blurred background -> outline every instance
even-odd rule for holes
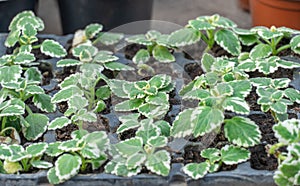
[[[229,18],[236,22],[241,28],[251,28],[251,17],[249,13],[244,11],[240,9],[238,5],[237,0],[153,0],[152,13],[152,19],[156,20],[160,20],[172,22],[184,26],[188,20],[193,19],[201,15],[211,15],[217,13],[221,15]],[[62,29],[58,4],[57,0],[39,0],[37,15],[43,19],[45,23],[45,29],[42,33],[62,35],[63,32]],[[123,7],[117,7],[114,11],[118,11]]]

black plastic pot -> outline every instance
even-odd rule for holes
[[[103,24],[105,30],[110,30],[120,25],[135,21],[143,20],[147,20],[151,19],[152,10],[152,6],[153,0],[58,0],[60,11],[62,23],[63,31],[64,34],[73,33],[78,29],[83,28],[90,23],[95,23],[95,22]]]
[[[6,32],[8,31],[8,27],[10,23],[10,22],[15,15],[24,10],[30,10],[34,11],[37,5],[36,0],[9,0],[5,1],[0,1],[0,32]]]

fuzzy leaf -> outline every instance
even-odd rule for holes
[[[247,118],[237,116],[230,119],[226,119],[225,122],[224,129],[225,137],[228,138],[228,141],[236,145],[244,147],[250,147],[260,143],[261,133],[258,127],[254,122]]]
[[[255,35],[239,35],[239,39],[243,45],[250,46],[258,42],[258,37]]]
[[[202,89],[197,89],[190,91],[186,93],[183,97],[183,99],[187,99],[187,100],[191,99],[202,100],[209,97],[210,95],[211,94],[207,91]]]
[[[122,120],[121,117],[119,118],[122,123],[118,128],[117,131],[117,133],[121,133],[130,129],[136,128],[140,126],[140,124],[137,119],[136,117],[136,119],[126,120]],[[134,115],[135,116],[139,116],[139,114],[132,114],[128,116]]]
[[[95,37],[103,28],[103,26],[97,23],[92,23],[94,24],[90,24],[85,27],[85,33],[86,37],[90,39]]]
[[[119,42],[124,36],[124,34],[118,33],[114,33],[106,32],[104,33],[100,36],[99,41],[105,45],[113,45]]]
[[[44,90],[40,87],[36,85],[29,85],[25,88],[25,92],[28,94],[34,95],[35,94],[44,94]]]
[[[154,153],[149,156],[148,157],[146,162],[145,165],[147,168],[148,169],[154,173],[158,174],[159,175],[165,176],[169,175],[171,159],[170,154],[165,150],[161,150]]]
[[[90,43],[83,43],[85,44],[81,44],[72,49],[72,52],[73,56],[77,57],[79,58],[82,51],[85,50],[90,51],[88,52],[92,55],[90,56],[95,56],[97,54],[98,50],[96,47],[92,46],[92,44]]]
[[[149,103],[144,103],[146,104],[142,104],[138,109],[138,110],[140,113],[148,118],[152,118],[159,119],[165,116],[169,109],[169,105],[164,104],[162,105],[156,105]]]
[[[215,28],[216,27],[211,24],[210,23],[198,20],[189,20],[188,25],[197,30],[214,30]]]
[[[26,147],[26,152],[29,156],[29,158],[34,157],[42,156],[46,150],[48,146],[48,144],[43,142],[38,142],[40,143],[34,143]]]
[[[257,66],[256,62],[250,59],[246,59],[248,60],[245,60],[239,63],[238,67],[239,69],[244,71],[247,72],[251,72],[256,70]]]
[[[254,60],[259,59],[265,58],[271,55],[272,53],[272,49],[269,45],[265,44],[259,44],[255,46],[250,52],[250,58]]]
[[[5,160],[3,164],[3,167],[6,173],[9,174],[13,174],[17,173],[17,172],[22,170],[22,167],[20,163],[18,162],[10,162],[6,160]]]
[[[57,147],[61,150],[65,152],[73,152],[78,151],[82,149],[82,146],[78,146],[79,142],[79,140],[77,139],[73,139],[71,140],[61,142],[61,144]]]
[[[291,162],[285,162],[280,165],[274,175],[274,182],[280,186],[286,186],[299,185],[299,174],[300,168],[299,170],[300,165],[300,161],[299,160],[295,160]]]
[[[136,135],[137,137],[141,137],[143,139],[143,143],[146,144],[148,140],[152,137],[158,136],[160,135],[160,131],[158,127],[153,124],[153,120],[151,119],[145,119],[140,122],[141,127],[137,130]]]
[[[167,145],[168,139],[166,137],[162,136],[152,136],[154,137],[150,137],[147,141],[147,144],[151,145],[151,146],[156,148],[161,147],[165,147]]]
[[[104,131],[96,131],[91,133],[90,133],[85,136],[85,145],[81,151],[82,156],[83,156],[90,159],[96,159],[104,156],[105,155],[105,151],[108,149],[109,145],[109,141],[108,137]]]
[[[166,47],[158,45],[156,45],[153,50],[153,54],[152,52],[154,58],[160,62],[168,63],[169,62],[174,62],[175,60],[175,58]]]
[[[70,121],[67,117],[63,116],[61,117],[55,118],[55,119],[51,121],[48,127],[49,130],[53,130],[60,129],[70,124],[71,124],[71,119]]]
[[[173,46],[180,47],[188,45],[193,44],[199,41],[201,37],[200,37],[201,35],[199,31],[195,30],[192,28],[182,28],[184,29],[180,29],[171,33],[168,39],[168,43]]]
[[[277,62],[277,65],[283,68],[291,69],[294,68],[298,68],[300,67],[300,63],[295,62],[291,61],[284,60],[280,59],[279,59],[275,62]]]
[[[299,135],[300,121],[295,119],[289,119],[291,120],[287,120],[274,125],[273,128],[276,137],[279,141],[280,142],[286,144],[290,143],[297,142]]]
[[[288,97],[291,101],[296,102],[299,104],[300,104],[300,92],[297,90],[292,88],[289,88],[285,89],[284,93],[286,97]]]
[[[33,67],[29,68],[25,71],[25,73],[24,74],[27,81],[30,82],[35,82],[40,83],[42,81],[42,77],[41,72],[37,69],[39,68]]]
[[[266,74],[274,73],[278,68],[279,66],[275,60],[272,60],[272,58],[268,58],[270,59],[262,59],[258,62],[257,62],[258,64],[257,69],[258,67],[258,71],[263,73]]]
[[[33,98],[33,102],[36,106],[38,108],[45,112],[49,112],[47,113],[54,112],[56,109],[56,105],[52,103],[51,102],[51,97],[49,95],[45,94],[35,94]]]
[[[248,150],[238,147],[230,145],[231,146],[227,145],[221,149],[221,156],[222,162],[223,162],[228,165],[231,165],[240,163],[245,161],[249,159],[250,157],[250,152]]]
[[[16,64],[27,64],[31,62],[35,61],[35,58],[33,54],[29,53],[25,53],[21,52],[22,53],[18,53],[15,57],[14,62]]]
[[[94,62],[103,63],[111,62],[116,61],[119,59],[117,56],[111,55],[113,54],[106,52],[108,51],[99,51],[96,55],[94,59]]]
[[[19,37],[21,33],[21,31],[19,30],[13,30],[15,31],[11,31],[8,35],[5,41],[5,46],[8,47],[12,47],[19,41]]]
[[[67,87],[66,87],[62,89],[53,96],[51,100],[53,103],[57,103],[69,100],[69,98],[75,96],[75,95],[79,95],[79,96],[83,95],[83,94],[82,90],[78,87],[73,85],[72,87],[72,85]]]
[[[12,156],[12,152],[8,146],[4,144],[0,144],[0,159],[5,160],[3,159],[7,159]]]
[[[235,33],[229,30],[223,29],[219,30],[215,33],[215,41],[223,48],[228,52],[231,54],[236,56],[240,54],[241,50],[241,46],[237,36]]]
[[[249,80],[239,80],[235,81],[228,82],[228,83],[233,89],[233,94],[232,96],[236,97],[243,98],[247,97],[250,92],[252,88],[251,84]]]
[[[99,98],[103,100],[108,99],[111,95],[111,91],[109,86],[106,85],[104,86],[99,87],[96,91],[96,95],[98,99]]]
[[[206,162],[201,162],[203,163],[190,163],[184,166],[182,170],[183,170],[183,172],[189,176],[194,179],[198,179],[202,178],[208,173],[210,165]]]
[[[215,58],[211,55],[207,53],[204,53],[201,60],[201,65],[202,69],[206,72],[209,72],[213,70],[212,67],[213,69],[213,65],[215,62]]]
[[[146,158],[147,158],[146,155],[147,154],[140,153],[136,153],[129,157],[128,158],[126,162],[126,165],[128,169],[132,169],[136,168],[145,162]]]
[[[152,42],[148,40],[145,36],[146,35],[138,34],[140,35],[136,35],[126,38],[126,41],[130,43],[135,43],[137,44],[149,46],[152,45]]]
[[[143,142],[142,138],[138,137],[134,137],[120,142],[115,145],[115,146],[119,153],[126,157],[129,157],[136,153],[144,151],[143,150]]]
[[[54,165],[52,163],[45,161],[32,161],[31,164],[33,167],[40,169],[47,169],[52,167]]]
[[[150,56],[150,55],[148,51],[144,49],[140,49],[135,55],[132,60],[135,64],[142,64],[147,62],[148,60],[149,62]]]
[[[14,115],[16,116],[24,114],[25,107],[25,103],[22,101],[18,99],[14,99],[5,103],[7,103],[8,104],[4,106],[0,109],[2,109],[0,113],[0,117],[7,116],[14,116]]]
[[[1,84],[5,83],[16,82],[21,76],[22,69],[21,66],[17,65],[13,65],[11,66],[6,66],[0,67],[0,82]]]
[[[296,35],[298,36],[293,37],[290,41],[291,48],[295,53],[300,54],[300,35]]]
[[[80,168],[82,161],[81,163],[81,159],[79,156],[68,154],[63,154],[63,155],[59,157],[55,163],[55,170],[56,174],[60,181],[61,180],[67,180],[76,175],[78,172]]]
[[[220,161],[221,157],[220,154],[220,150],[215,148],[208,148],[201,151],[201,156],[204,158],[208,159],[210,163],[214,163],[218,161]]]
[[[24,137],[28,140],[35,140],[37,139],[46,131],[49,121],[48,117],[42,114],[40,114],[34,113],[36,114],[31,114],[26,117],[25,119],[30,125],[31,126],[22,129],[24,134]]]
[[[58,66],[56,67],[65,67],[74,66],[81,65],[82,63],[81,61],[74,59],[61,59],[63,60],[59,60],[56,65]]]
[[[284,101],[283,103],[280,99],[280,101],[274,102],[274,103],[270,105],[270,108],[275,112],[281,114],[285,114],[287,111],[287,105]]]
[[[55,157],[57,157],[64,152],[64,151],[58,148],[61,144],[61,142],[57,142],[59,141],[53,143],[49,143],[48,146],[48,147],[45,152],[48,156]]]
[[[47,177],[50,184],[58,184],[62,182],[63,182],[63,180],[59,180],[58,175],[57,177],[55,169],[54,167],[50,169],[49,170],[47,173]]]
[[[223,107],[226,111],[227,110],[240,114],[249,114],[250,110],[248,103],[243,99],[238,97],[228,97],[224,102]]]
[[[184,137],[189,135],[192,134],[194,125],[191,122],[191,117],[194,116],[193,113],[194,109],[186,109],[178,114],[175,119],[171,128],[171,136],[173,136],[176,138]]]
[[[124,64],[117,62],[108,62],[104,64],[104,67],[107,69],[114,71],[125,71],[134,70],[134,68]]]
[[[115,110],[118,111],[130,111],[138,109],[143,103],[145,101],[142,99],[134,99],[132,100],[127,100],[122,102],[115,105]]]
[[[47,40],[44,40],[42,44],[40,49],[42,53],[43,53],[49,56],[53,57],[57,57],[57,58],[66,56],[67,54],[66,50],[57,42],[56,41],[45,39]]]
[[[163,92],[159,92],[155,95],[151,95],[146,97],[145,101],[150,104],[157,105],[167,105],[169,104],[168,99],[169,99],[169,95]]]

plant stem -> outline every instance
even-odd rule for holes
[[[284,45],[277,49],[277,54],[282,51],[291,47],[290,44],[286,44],[288,45]]]
[[[29,172],[28,171],[30,168],[30,164],[28,164],[29,159],[27,158],[24,159],[23,160],[22,158],[21,163],[25,172]]]
[[[32,46],[32,49],[36,49],[40,48],[42,44],[40,44]]]
[[[1,134],[0,132],[1,136],[4,130],[6,125],[5,126],[7,119],[7,118],[5,115],[2,119],[2,123]]]
[[[28,113],[28,115],[33,114],[33,112],[32,111],[28,105],[25,105],[25,108]]]
[[[276,150],[280,148],[281,147],[285,146],[286,145],[282,143],[279,143],[272,145],[269,150],[268,153],[271,154],[275,154]]]

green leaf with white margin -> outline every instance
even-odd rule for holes
[[[95,56],[97,54],[98,50],[96,47],[92,46],[92,43],[91,42],[88,42],[81,44],[72,49],[72,53],[74,57],[79,57],[81,52],[84,50],[90,51],[88,52],[92,55],[90,56]]]
[[[296,35],[298,36],[294,36],[290,41],[291,48],[295,53],[300,54],[300,35]]]
[[[54,166],[53,165],[53,164],[49,162],[45,161],[35,160],[36,161],[31,161],[31,165],[36,168],[41,169],[48,169]]]
[[[58,148],[61,144],[61,142],[57,141],[58,142],[50,143],[48,144],[48,148],[46,149],[45,154],[47,154],[49,156],[53,157],[57,157],[64,152],[64,151]]]
[[[14,17],[10,23],[9,28],[7,29],[11,30],[9,31],[17,29],[17,24],[20,19],[20,18],[28,16],[35,16],[33,12],[31,11],[26,10],[28,11],[23,11],[19,13],[15,16]]]
[[[211,24],[210,23],[198,20],[189,20],[188,25],[190,26],[196,30],[214,30],[215,28],[216,27]]]
[[[231,54],[236,56],[240,54],[241,52],[241,47],[240,43],[238,39],[238,36],[233,32],[229,30],[223,29],[219,30],[215,33],[215,41],[223,48],[228,52]]]
[[[78,173],[82,162],[80,157],[76,155],[67,154],[63,154],[63,155],[59,157],[55,163],[55,170],[56,174],[60,181],[61,180],[67,180],[74,176]]]
[[[213,65],[215,62],[215,58],[211,55],[207,53],[204,53],[201,60],[201,67],[205,72],[209,72],[213,70]]]
[[[250,81],[253,86],[258,87],[265,88],[270,87],[273,83],[272,84],[272,79],[270,78],[259,77],[257,78],[251,78]]]
[[[289,98],[292,102],[296,102],[296,103],[300,104],[300,91],[297,90],[292,88],[288,88],[284,90],[284,95]]]
[[[143,144],[146,144],[149,139],[154,136],[159,136],[161,134],[160,130],[158,126],[154,125],[153,120],[154,119],[145,119],[140,122],[141,127],[137,130],[136,135],[137,137],[141,137],[143,140]]]
[[[128,157],[126,161],[126,165],[128,169],[133,169],[138,167],[144,163],[147,158],[146,154],[142,153],[137,153],[135,154],[131,155],[133,156]]]
[[[276,59],[278,58],[276,56],[272,56],[272,57],[265,59],[259,59],[257,62],[256,60],[258,71],[263,73],[267,75],[268,74],[273,73],[277,70],[279,66]]]
[[[87,109],[82,109],[78,111],[77,115],[75,115],[71,118],[73,121],[77,121],[80,120],[88,122],[96,122],[97,120],[97,115],[92,111],[87,111]]]
[[[274,125],[273,128],[274,133],[275,131],[275,137],[282,143],[287,144],[295,142],[297,142],[299,137],[300,124],[300,120],[295,119],[293,118],[279,123]]]
[[[203,162],[201,163],[190,163],[184,166],[182,170],[183,172],[189,176],[194,179],[198,179],[202,178],[208,173],[209,169],[210,166],[208,162]]]
[[[103,63],[111,62],[113,61],[117,61],[119,58],[118,57],[113,55],[114,54],[109,51],[101,50],[103,51],[99,51],[94,58],[94,62]]]
[[[55,119],[51,121],[48,127],[49,130],[53,130],[60,129],[70,124],[71,124],[71,120],[64,116],[56,118]]]
[[[151,95],[146,97],[145,101],[148,103],[155,105],[167,105],[169,104],[168,99],[169,101],[169,95],[163,92],[159,92],[155,95]]]
[[[10,100],[5,106],[4,105],[0,113],[0,117],[7,116],[15,116],[22,115],[26,112],[24,111],[25,109],[25,103],[19,99],[14,99]]]
[[[158,45],[157,44],[154,48],[152,53],[154,58],[160,62],[166,63],[170,62],[174,62],[175,60],[175,58],[166,47]]]
[[[42,77],[41,72],[37,69],[39,68],[33,67],[31,67],[27,69],[24,74],[27,81],[30,82],[35,82],[40,83],[42,81]]]
[[[53,96],[51,100],[53,104],[54,103],[57,103],[69,100],[71,96],[72,97],[76,95],[82,96],[83,94],[82,90],[78,87],[74,85],[72,85],[67,87],[66,87],[62,89]]]
[[[28,94],[34,95],[37,94],[44,94],[45,93],[43,89],[39,86],[35,85],[28,85],[27,87],[26,85],[25,92]]]
[[[21,52],[22,53],[19,53],[16,55],[14,60],[14,64],[27,64],[31,62],[35,61],[35,58],[33,54],[29,53],[25,53]]]
[[[270,105],[270,109],[279,114],[283,114],[287,113],[287,105],[286,103],[281,101],[280,99],[279,101],[275,102]]]
[[[66,141],[60,142],[62,143],[58,146],[58,150],[59,149],[65,152],[73,152],[80,151],[82,148],[82,146],[79,146],[79,140],[77,139],[73,139],[71,140]]]
[[[251,59],[255,60],[258,59],[262,59],[267,57],[271,55],[272,54],[272,50],[271,46],[270,46],[266,44],[260,44],[256,45],[250,52],[250,55],[249,55]]]
[[[54,168],[50,168],[47,173],[47,177],[50,184],[58,184],[63,182],[65,180],[60,180],[56,174],[55,168],[53,167]]]
[[[140,113],[148,118],[160,119],[165,116],[169,109],[169,105],[165,104],[161,105],[155,105],[150,103],[146,103],[139,106],[138,111]]]
[[[237,97],[229,97],[227,98],[226,98],[223,104],[223,108],[226,110],[234,112],[240,114],[249,114],[250,110],[250,108],[248,104],[244,99]]]
[[[115,105],[115,110],[118,111],[130,111],[138,109],[144,102],[144,100],[142,99],[134,99],[132,100],[127,100],[122,102]]]
[[[7,159],[12,156],[12,152],[10,148],[5,144],[0,144],[0,159],[3,159],[1,160],[6,159]]]
[[[72,97],[68,100],[68,107],[71,108],[76,108],[74,109],[79,110],[85,108],[87,105],[88,107],[88,101],[85,97],[76,95]]]
[[[57,57],[58,58],[66,56],[67,54],[66,50],[57,42],[53,40],[45,39],[47,40],[44,40],[42,44],[40,49],[43,54],[53,57]]]
[[[276,89],[286,88],[290,85],[288,84],[292,81],[288,78],[278,78],[276,79],[272,79],[272,86]]]
[[[111,91],[109,86],[107,85],[99,87],[96,91],[96,97],[103,100],[108,99],[111,95]]]
[[[21,33],[21,31],[19,30],[13,30],[15,31],[11,31],[8,35],[6,39],[4,44],[5,44],[6,47],[12,47],[19,41],[19,37]]]
[[[184,28],[173,32],[169,35],[168,42],[169,43],[173,46],[180,47],[188,45],[193,44],[199,41],[201,37],[201,33],[199,31],[195,30],[192,28]]]
[[[196,89],[191,91],[190,91],[186,93],[183,97],[183,99],[189,100],[190,99],[202,100],[209,97],[210,96],[212,95],[206,90],[200,89]]]
[[[238,69],[242,70],[246,72],[252,72],[256,70],[257,68],[257,63],[254,61],[250,59],[246,59],[248,60],[241,61],[238,65]]]
[[[33,114],[28,115],[25,119],[30,125],[31,126],[22,129],[23,133],[24,133],[24,137],[28,140],[35,140],[42,136],[42,135],[46,130],[49,122],[49,118],[46,115],[42,114],[35,113]]]
[[[22,170],[23,169],[20,163],[18,162],[11,162],[7,160],[5,160],[3,164],[3,168],[5,171],[5,173],[10,174],[14,174]]]
[[[22,69],[20,65],[13,65],[11,66],[6,66],[0,67],[0,83],[2,84],[4,83],[17,82],[17,81],[21,76]]]
[[[95,37],[103,28],[103,26],[102,25],[97,23],[92,23],[94,24],[90,24],[85,27],[85,34],[88,39],[91,39]]]
[[[166,176],[170,175],[169,174],[171,165],[170,166],[171,160],[171,158],[169,153],[165,150],[160,150],[148,156],[145,165],[150,171],[159,175]]]
[[[30,144],[30,145],[26,147],[26,152],[29,156],[29,158],[42,156],[46,150],[48,146],[48,144],[44,142],[38,142],[40,143],[36,143]]]
[[[117,62],[108,62],[103,64],[105,68],[113,71],[125,71],[134,70],[134,68],[124,64]]]
[[[226,164],[228,165],[232,165],[240,163],[246,161],[250,158],[250,152],[247,150],[243,148],[238,147],[231,145],[227,145],[221,149],[221,161]]]
[[[145,36],[146,35],[138,34],[140,35],[136,35],[126,38],[125,40],[130,43],[135,43],[137,44],[149,46],[152,45],[152,42],[148,40]]]
[[[279,185],[280,186],[288,186],[299,185],[299,181],[300,161],[298,160],[294,160],[290,162],[288,162],[282,161],[284,162],[280,165],[279,166],[277,171],[275,171],[274,175],[273,179],[274,178],[275,183]]]
[[[11,145],[8,146],[12,153],[12,156],[8,158],[9,161],[14,162],[21,161],[23,159],[28,157],[28,155],[25,151],[23,147],[23,146],[15,144]]]
[[[119,119],[122,123],[118,128],[116,132],[118,133],[118,134],[128,130],[131,129],[136,128],[140,126],[140,124],[138,120],[138,117],[141,115],[138,113],[134,114],[126,115],[120,117]]]
[[[236,145],[244,147],[250,147],[255,145],[259,143],[261,138],[261,133],[258,126],[252,121],[250,119],[242,117],[237,116],[230,119],[226,119],[225,121],[224,130],[225,136],[228,140],[230,142]]]
[[[124,36],[124,34],[120,33],[116,33],[104,32],[106,33],[102,33],[99,39],[100,42],[105,45],[113,45],[119,42]]]
[[[171,127],[169,123],[163,120],[158,120],[160,121],[157,121],[153,124],[156,126],[160,129],[161,136],[162,135],[166,137],[169,137],[170,135],[170,131]]]
[[[233,80],[235,81],[231,81],[227,83],[233,88],[233,95],[231,96],[236,97],[243,98],[247,97],[250,92],[252,88],[251,84],[249,80]]]
[[[278,66],[282,67],[283,68],[291,69],[294,68],[298,68],[300,67],[300,63],[295,62],[291,61],[283,60],[279,58],[280,59],[276,60]]]
[[[220,154],[220,150],[215,148],[208,148],[201,151],[201,156],[204,158],[208,159],[211,164],[216,162],[220,161],[221,157]]]
[[[101,157],[105,155],[105,151],[109,148],[109,140],[107,134],[103,131],[95,131],[86,135],[85,136],[85,144],[81,151],[82,156],[83,156],[86,158],[92,159],[96,159]]]
[[[45,94],[35,94],[33,98],[33,102],[37,108],[41,109],[42,111],[50,113],[50,112],[54,112],[56,109],[56,105],[52,103],[51,102],[51,97],[49,95]]]
[[[93,159],[91,160],[92,170],[94,170],[98,169],[106,162],[107,158],[106,156],[102,156],[96,159]]]
[[[168,141],[167,137],[161,136],[154,136],[150,137],[147,141],[147,144],[151,145],[153,147],[157,148],[161,147],[165,147],[166,146]]]
[[[125,88],[132,87],[134,86],[133,83],[123,80],[113,79],[109,81],[109,86],[113,93],[117,96],[121,98],[128,98],[129,96],[129,92],[125,91]]]
[[[133,138],[127,139],[116,144],[115,145],[116,148],[119,153],[125,157],[129,157],[139,152],[143,152],[143,141],[141,137],[135,137]]]
[[[194,109],[185,109],[185,110],[179,113],[176,117],[171,128],[171,136],[176,137],[174,138],[179,138],[187,136],[191,134],[192,134],[194,125],[191,121],[191,117],[194,116],[195,118],[195,115],[193,113]]]
[[[63,60],[59,60],[56,64],[57,67],[65,67],[74,66],[81,65],[82,63],[81,61],[74,59],[61,59]]]
[[[194,137],[202,136],[212,131],[221,125],[224,120],[224,115],[222,111],[221,110],[205,106],[200,106],[202,107],[197,107],[196,109],[192,109],[194,110],[190,118],[191,118],[191,123]]]
[[[139,166],[136,168],[132,169],[128,169],[126,165],[123,163],[110,162],[105,166],[106,172],[109,172],[110,174],[114,174],[118,176],[124,176],[129,177],[134,176],[141,172],[142,167],[140,166]]]
[[[142,64],[147,62],[148,60],[149,62],[150,56],[150,55],[148,51],[144,49],[140,49],[135,55],[132,60],[135,64]]]

